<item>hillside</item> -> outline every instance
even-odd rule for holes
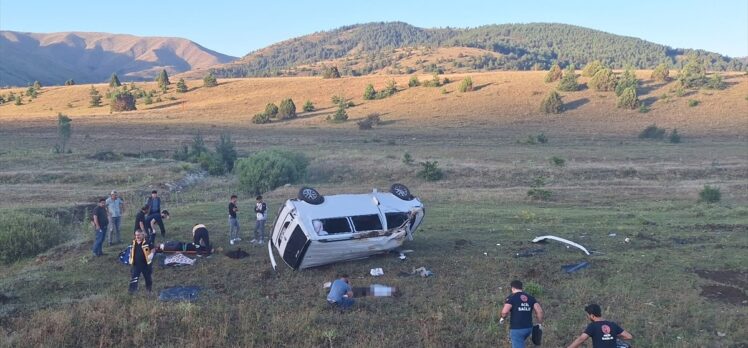
[[[178,38],[156,37],[142,37],[103,33],[65,32],[44,34],[38,33],[24,33],[9,31],[0,31],[0,86],[24,86],[38,79],[44,85],[60,85],[70,78],[79,83],[98,83],[107,80],[114,72],[124,81],[152,80],[163,68],[171,74],[190,70],[203,69],[218,64],[230,62],[235,58],[205,48],[189,40]]]
[[[573,63],[580,67],[590,61],[598,59],[610,67],[619,68],[629,64],[639,68],[652,68],[663,61],[677,67],[683,55],[694,54],[705,57],[711,70],[741,70],[744,62],[711,52],[687,49],[677,49],[636,38],[621,36],[578,26],[550,23],[512,24],[491,25],[465,29],[442,28],[438,29],[426,29],[399,22],[358,24],[290,39],[250,53],[239,60],[213,69],[219,76],[233,77],[319,74],[323,64],[337,66],[344,75],[360,75],[381,72],[407,74],[418,72],[429,73],[435,71],[449,72],[499,70],[529,70],[549,67],[555,60],[565,64]],[[470,52],[462,53],[460,57],[446,58],[429,54],[443,48],[472,48]],[[415,55],[417,61],[407,62]]]

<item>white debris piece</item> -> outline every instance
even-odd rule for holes
[[[567,247],[572,246],[577,248],[583,251],[586,255],[590,255],[590,253],[586,248],[581,245],[563,238],[558,237],[550,235],[545,235],[547,236],[543,236],[537,237],[531,241],[534,243],[536,243],[547,240],[553,240],[561,242],[567,245]]]

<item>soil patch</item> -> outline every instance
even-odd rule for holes
[[[239,247],[237,250],[234,250],[226,252],[225,255],[230,258],[236,259],[240,259],[248,257],[249,255],[248,253],[240,249]]]
[[[702,278],[714,281],[723,284],[738,287],[744,290],[748,288],[748,272],[743,271],[721,270],[708,270],[698,269],[693,271]]]
[[[730,304],[741,305],[745,306],[748,305],[748,297],[742,290],[735,287],[718,285],[706,285],[701,287],[702,289],[701,296]]]
[[[459,239],[454,241],[454,249],[457,250],[461,249],[467,246],[472,244],[472,242],[468,240],[463,239]]]

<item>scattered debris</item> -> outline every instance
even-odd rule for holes
[[[370,271],[370,275],[375,277],[384,275],[383,269],[381,268],[372,268]]]
[[[434,275],[434,273],[424,267],[421,267],[413,269],[412,274],[418,274],[422,277],[429,277]]]
[[[197,300],[200,288],[195,286],[178,286],[176,287],[166,288],[161,291],[159,295],[159,301],[186,301],[191,302]]]
[[[323,289],[329,289],[331,287],[332,283],[333,282],[327,281],[329,282],[325,282],[323,285]]]
[[[164,261],[164,265],[169,266],[180,266],[193,265],[195,262],[195,260],[188,257],[180,253],[176,253],[165,258]]]
[[[591,265],[587,262],[583,261],[575,264],[564,265],[560,267],[567,273],[573,273],[578,271],[589,267]]]
[[[630,238],[628,237],[627,236],[624,240],[625,243],[629,243],[630,242]]]
[[[618,235],[615,233],[609,233],[608,236],[611,237],[615,237]]]
[[[225,253],[226,256],[230,258],[237,259],[245,258],[249,256],[249,254],[241,249],[242,248],[238,248],[237,250],[230,251]]]
[[[537,249],[533,249],[521,251],[515,254],[515,257],[532,257],[538,254],[545,252],[545,250],[541,248]]]
[[[561,242],[567,245],[568,248],[568,246],[572,246],[577,248],[583,251],[586,255],[590,255],[590,252],[584,247],[579,244],[576,243],[563,238],[558,237],[550,235],[545,235],[547,236],[541,236],[536,238],[531,241],[534,243],[543,242],[547,240],[553,240]]]
[[[407,259],[405,258],[407,258],[405,254],[401,252],[402,253],[400,253],[398,258],[403,261]]]
[[[717,331],[717,336],[720,337],[726,337],[727,334],[722,332]]]

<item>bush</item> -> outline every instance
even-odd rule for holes
[[[679,72],[678,79],[681,85],[685,88],[697,88],[703,86],[706,82],[706,72],[702,61],[694,55],[690,55],[687,59],[683,67]]]
[[[0,214],[0,244],[3,246],[0,250],[0,262],[7,264],[14,262],[26,257],[34,256],[62,242],[65,238],[63,232],[65,229],[55,220],[34,214],[15,212]]]
[[[403,156],[402,162],[407,165],[411,165],[415,162],[414,161],[411,155],[407,152],[405,152]]]
[[[546,135],[543,133],[541,133],[536,136],[537,143],[544,144],[548,143],[548,139]]]
[[[334,78],[340,78],[341,76],[337,67],[333,66],[334,67],[324,67],[323,74],[323,78],[327,79]]]
[[[281,101],[280,105],[277,109],[277,116],[283,120],[295,118],[297,117],[296,111],[296,107],[292,99],[288,98]]]
[[[411,87],[415,87],[420,86],[420,82],[417,76],[413,76],[409,79],[408,86]]]
[[[269,115],[265,113],[258,113],[260,114],[255,114],[252,118],[252,122],[256,124],[263,124],[270,123],[271,119]]]
[[[307,100],[304,104],[302,109],[303,109],[304,112],[311,112],[315,110],[314,104],[313,104],[311,100]]]
[[[117,112],[128,111],[136,110],[135,102],[135,98],[129,91],[121,90],[116,90],[112,95],[112,100],[110,105],[111,111]]]
[[[699,202],[714,203],[721,201],[721,193],[719,187],[713,187],[709,185],[705,185],[703,189],[699,194]]]
[[[149,105],[153,103],[152,98],[150,94],[146,94],[143,100],[143,102],[145,105]]]
[[[574,65],[569,65],[565,71],[563,77],[562,77],[558,86],[558,90],[563,91],[576,91],[580,88],[577,82],[577,76],[574,69]]]
[[[368,84],[365,89],[363,96],[363,99],[366,100],[372,100],[376,98],[376,91],[373,86],[372,84]]]
[[[700,103],[700,101],[693,99],[689,99],[688,102],[688,106],[690,107],[694,107],[699,105]]]
[[[116,88],[121,86],[121,84],[116,73],[113,73],[110,78],[109,87]]]
[[[207,171],[209,175],[213,175],[215,176],[222,175],[226,172],[226,168],[219,154],[211,152],[205,152],[200,154],[197,158],[197,162],[203,170]]]
[[[590,87],[597,91],[614,91],[617,83],[616,78],[614,74],[611,69],[604,68],[597,71],[594,75],[590,81]]]
[[[215,75],[211,72],[203,78],[204,87],[214,87],[218,85]]]
[[[98,90],[95,89],[93,85],[92,85],[90,90],[89,93],[90,97],[89,106],[92,107],[100,107],[101,105],[101,100],[102,98],[98,91]]]
[[[625,89],[619,97],[617,104],[617,108],[635,109],[639,106],[639,102],[637,94],[636,89],[631,87]]]
[[[673,129],[670,134],[669,137],[669,142],[672,143],[679,143],[681,142],[681,138],[678,132],[677,133],[677,129]]]
[[[332,122],[335,123],[343,122],[349,119],[346,111],[347,105],[341,103],[341,104],[338,105],[338,108],[335,113],[331,116],[328,115],[327,119]]]
[[[381,99],[394,95],[397,91],[397,87],[396,82],[394,79],[390,79],[386,84],[384,89],[378,93],[376,97],[379,99]]]
[[[458,88],[459,91],[463,93],[469,91],[473,91],[473,83],[472,78],[468,76],[463,79]]]
[[[66,85],[64,86],[70,86],[75,85],[75,81],[72,79],[68,79],[70,80],[66,80],[64,84]]]
[[[550,161],[553,165],[561,167],[565,166],[565,160],[562,158],[555,156],[553,156],[550,160]]]
[[[655,125],[657,124],[652,124],[644,129],[638,136],[641,139],[663,139],[666,132],[665,128],[660,128]]]
[[[237,158],[237,153],[235,149],[235,143],[233,142],[229,133],[222,133],[219,138],[219,140],[215,148],[216,153],[224,166],[226,171],[229,172],[233,171],[234,165]]]
[[[340,95],[334,95],[331,97],[331,101],[332,103],[337,105],[341,104],[345,101],[345,97],[344,97]]]
[[[176,86],[176,92],[180,93],[184,93],[188,91],[188,87],[185,82],[183,78],[180,78]]]
[[[582,74],[583,76],[592,77],[599,71],[605,68],[601,61],[597,60],[590,62],[583,68]]]
[[[638,86],[638,81],[634,73],[631,69],[626,69],[623,74],[619,78],[615,87],[615,91],[617,96],[621,96],[625,90],[632,87],[635,91]]]
[[[705,82],[705,87],[709,89],[714,89],[721,90],[725,88],[726,86],[721,75],[715,73],[711,75],[711,77]]]
[[[437,181],[443,178],[443,174],[442,170],[438,166],[438,161],[427,161],[418,163],[423,167],[417,174],[417,176],[425,180],[430,181]]]
[[[650,110],[649,106],[643,103],[640,103],[639,110],[638,108],[639,113],[646,113],[650,111]]]
[[[168,77],[168,73],[163,68],[161,72],[157,77],[155,80],[160,88],[164,89],[169,85],[171,84]]]
[[[274,189],[282,185],[289,183],[294,183],[302,179],[306,173],[306,169],[309,163],[308,159],[303,154],[279,150],[264,150],[248,158],[239,160],[236,167],[238,172],[240,187],[245,190],[256,194],[260,194]]]
[[[530,185],[531,189],[527,191],[527,196],[534,200],[546,201],[550,199],[553,193],[549,190],[543,189],[545,185],[545,179],[542,177],[536,177]]]
[[[357,123],[359,127],[360,130],[370,129],[374,126],[375,126],[379,125],[380,121],[380,114],[378,113],[373,113],[368,115],[363,119],[358,121]]]
[[[545,77],[544,81],[547,83],[554,82],[562,78],[563,73],[558,63],[554,63],[549,70]]]
[[[71,138],[72,132],[72,126],[71,124],[72,120],[68,116],[58,113],[58,120],[57,124],[58,128],[58,145],[59,153],[64,153],[66,149],[67,144]]]
[[[278,115],[279,109],[274,103],[268,103],[266,106],[264,113],[265,114],[269,117],[274,118]]]
[[[441,86],[441,82],[438,76],[438,74],[434,74],[431,80],[425,81],[421,84],[425,87],[439,87]]]
[[[668,64],[666,63],[661,63],[654,69],[651,75],[652,79],[658,82],[665,82],[669,80],[669,71]]]
[[[541,102],[540,111],[549,114],[558,114],[563,112],[564,106],[560,95],[555,91],[551,91]]]
[[[526,282],[524,285],[524,291],[534,297],[537,298],[543,295],[543,291],[542,287],[538,284],[533,282]]]

